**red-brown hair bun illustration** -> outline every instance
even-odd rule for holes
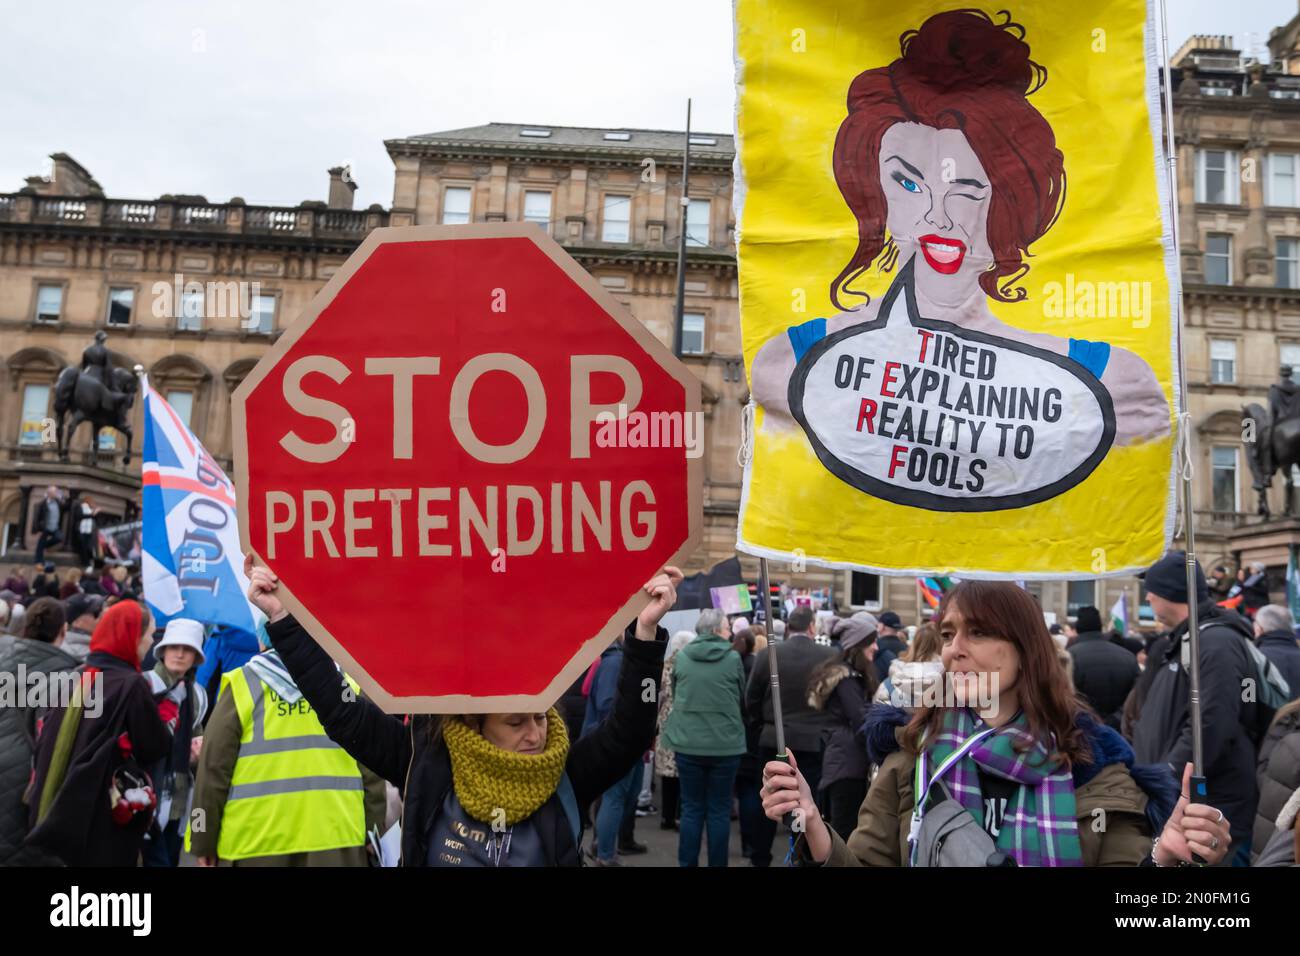
[[[999,22],[980,10],[964,9],[939,13],[900,36],[900,57],[887,66],[861,72],[850,84],[847,99],[848,114],[838,130],[833,157],[835,180],[857,221],[858,246],[852,258],[830,285],[830,301],[845,311],[863,303],[844,303],[845,294],[868,300],[867,295],[845,288],[885,252],[880,268],[892,269],[897,249],[885,250],[887,204],[879,180],[880,144],[885,131],[896,122],[913,122],[941,129],[961,130],[989,176],[991,191],[986,228],[994,262],[978,281],[988,297],[1005,303],[1025,300],[1026,292],[1016,284],[1028,273],[1029,246],[1047,232],[1059,216],[1067,189],[1064,162],[1050,125],[1027,99],[1046,82],[1047,70],[1031,59],[1024,28],[1003,11]]]
[[[1045,80],[1045,70],[1030,58],[1030,48],[1024,41],[1025,29],[1010,20],[1010,14],[1004,11],[1005,22],[995,23],[979,10],[965,9],[945,12],[931,17],[920,29],[907,31],[900,38],[902,57],[898,64],[899,69],[934,87],[944,89],[995,86],[1006,86],[1024,96],[1034,92]]]

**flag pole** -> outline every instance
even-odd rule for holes
[[[684,327],[684,305],[689,193],[691,118],[691,99],[687,98],[686,129],[683,161],[682,194],[680,200],[679,232],[674,320],[673,352],[679,359],[682,355]]]
[[[1188,411],[1186,360],[1183,340],[1185,313],[1181,279],[1181,241],[1179,216],[1176,144],[1173,117],[1172,86],[1167,19],[1167,0],[1159,0],[1166,151],[1166,174],[1168,183],[1172,238],[1178,265],[1176,272],[1177,296],[1176,334],[1180,405],[1179,430],[1175,444],[1176,466],[1180,470],[1188,597],[1188,638],[1190,646],[1190,683],[1189,706],[1192,735],[1192,753],[1193,775],[1189,797],[1192,802],[1205,803],[1207,796],[1204,774],[1200,660],[1199,603],[1197,584],[1195,545],[1191,417]]]
[[[770,673],[770,687],[776,743],[776,759],[789,762],[785,744],[777,656],[776,649],[777,645],[770,591],[768,563],[766,557],[760,557],[759,580],[760,599],[763,603],[764,619],[770,635],[767,648]]]

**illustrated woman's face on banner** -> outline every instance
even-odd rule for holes
[[[991,189],[989,177],[961,130],[935,128],[918,123],[900,122],[888,127],[881,139],[879,177],[887,204],[887,226],[903,262],[915,257],[917,290],[926,298],[942,305],[958,305],[978,289],[977,280],[993,261],[987,234],[987,218]]]

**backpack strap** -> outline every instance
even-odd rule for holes
[[[567,773],[562,773],[556,790],[556,794],[566,817],[575,846],[581,855],[582,840],[582,822],[575,793]]]
[[[910,849],[910,865],[917,866],[918,841],[929,795],[933,786],[942,782],[940,778],[953,766],[967,755],[976,744],[994,732],[996,728],[988,727],[969,737],[941,762],[932,775],[928,773],[928,750],[923,739],[921,749],[914,766],[913,798],[914,802],[908,838]]]

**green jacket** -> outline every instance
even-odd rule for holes
[[[672,708],[663,732],[663,745],[674,752],[697,756],[736,756],[746,752],[746,742],[742,713],[745,682],[742,661],[727,639],[714,634],[698,637],[678,651],[673,660]]]

